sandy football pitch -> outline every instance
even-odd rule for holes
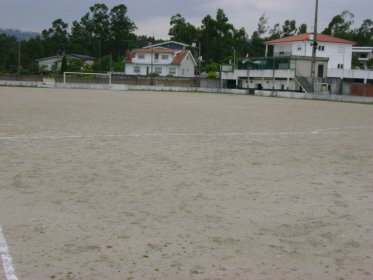
[[[64,280],[133,279],[198,279],[202,280],[249,279],[303,279],[312,280],[373,279],[373,106],[356,104],[213,94],[134,92],[13,88],[0,87],[0,225],[16,277],[21,280],[60,279]],[[0,279],[14,277],[5,271],[11,267],[5,261],[4,245],[0,246]]]

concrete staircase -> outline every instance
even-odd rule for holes
[[[313,93],[313,88],[311,82],[305,77],[300,76],[296,76],[296,80],[298,83],[303,89],[306,93]]]

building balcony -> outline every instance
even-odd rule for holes
[[[261,78],[276,79],[291,79],[295,78],[295,71],[293,70],[243,70],[237,69],[233,72],[222,72],[222,79],[225,80],[235,80],[241,78],[252,78],[257,79]]]

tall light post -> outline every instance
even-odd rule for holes
[[[236,49],[233,47],[232,46],[233,52],[233,71],[235,69],[236,61]]]
[[[315,76],[316,59],[317,43],[317,31],[318,13],[318,0],[316,0],[315,12],[314,27],[313,39],[312,48],[312,56],[311,73],[312,85],[313,93],[315,93],[315,82],[316,74]]]
[[[17,69],[18,79],[20,79],[21,61],[21,41],[19,41],[18,50],[18,67]]]
[[[198,53],[197,57],[198,69],[198,85],[200,88],[201,84],[201,63],[203,60],[202,61],[201,50],[201,43],[199,40],[198,45]],[[197,48],[197,43],[193,43],[192,46],[193,48]],[[194,50],[193,53],[195,53]]]

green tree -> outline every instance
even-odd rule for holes
[[[120,72],[124,71],[124,57],[122,56],[120,57],[119,57],[113,62],[112,67],[114,72]]]
[[[372,58],[368,60],[367,65],[368,69],[373,70],[373,58]]]
[[[108,7],[104,4],[95,4],[89,8],[89,12],[84,15],[79,22],[74,20],[72,27],[72,33],[71,35],[74,49],[96,57],[109,52],[110,40],[110,16],[108,12]]]
[[[113,55],[115,59],[116,58],[124,55],[127,50],[133,47],[136,36],[133,32],[136,30],[136,26],[127,16],[127,8],[123,3],[112,8],[110,12],[110,51]]]
[[[284,37],[290,36],[296,34],[297,31],[296,22],[295,20],[285,20],[285,21],[282,27],[282,32]]]
[[[298,29],[298,34],[307,33],[307,24],[304,23],[300,25]]]
[[[259,37],[260,37],[267,33],[269,29],[268,24],[268,17],[265,16],[265,14],[261,14],[263,15],[259,18],[257,29],[256,31]]]
[[[84,69],[84,65],[83,61],[79,60],[72,60],[67,66],[67,70],[73,72],[78,72],[82,71],[86,72],[90,72],[91,69]]]
[[[352,68],[355,69],[359,67],[359,61],[358,57],[354,52],[352,55]]]
[[[270,35],[268,39],[271,40],[278,39],[282,37],[282,31],[279,23],[276,23],[273,28],[269,30],[269,35]]]
[[[24,69],[28,71],[29,73],[33,73],[35,74],[39,72],[38,65],[38,64],[35,59],[39,59],[48,55],[48,54],[45,50],[45,41],[39,36],[34,37],[36,38],[32,38],[28,40],[24,41],[21,42],[21,63]]]
[[[16,37],[3,34],[0,34],[0,72],[13,73],[17,72],[18,58],[18,43]]]
[[[68,45],[68,24],[66,23],[61,19],[56,20],[52,22],[52,27],[48,29],[44,29],[42,32],[42,36],[44,49],[44,54],[47,55],[55,55],[59,52],[64,51],[67,49]]]
[[[260,57],[264,56],[265,52],[265,48],[264,43],[265,39],[264,35],[268,32],[269,28],[267,24],[268,20],[264,13],[259,19],[258,24],[257,30],[254,31],[251,37],[250,48],[250,49],[249,53],[250,57]]]
[[[241,56],[247,54],[247,36],[246,31],[242,28],[238,30],[234,28],[233,24],[229,22],[229,20],[222,9],[218,9],[216,15],[215,19],[208,15],[202,19],[201,34],[201,40],[202,52],[204,59],[208,61],[211,60],[219,63],[224,62],[228,62],[228,60],[233,58],[233,54],[236,53],[236,56]]]
[[[188,22],[186,22],[185,18],[180,15],[181,14],[177,14],[173,16],[172,15],[170,22],[170,27],[168,35],[170,36],[170,39],[175,41],[182,42],[187,44],[191,44],[197,42],[199,39],[199,31],[195,26]]]
[[[331,35],[337,37],[348,39],[349,39],[351,35],[350,31],[352,31],[350,29],[354,21],[354,15],[350,12],[346,10],[340,14],[333,17],[327,28],[326,28],[321,32],[324,34]]]
[[[61,63],[61,73],[62,73],[66,72],[68,67],[67,64],[67,60],[66,55],[63,55],[63,57]]]
[[[358,29],[354,30],[354,34],[353,38],[357,43],[358,45],[365,46],[373,46],[373,21],[370,19],[365,19],[362,24]]]

